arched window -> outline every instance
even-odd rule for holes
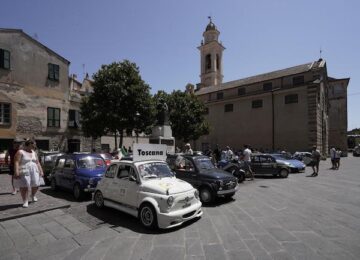
[[[216,66],[217,70],[220,70],[220,61],[221,63],[219,55],[217,53],[216,56]]]
[[[206,55],[205,59],[206,63],[206,68],[207,70],[211,69],[211,54],[207,54],[209,55]]]

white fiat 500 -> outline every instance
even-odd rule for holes
[[[186,221],[199,217],[203,214],[199,197],[198,191],[192,187],[189,183],[176,178],[165,161],[161,160],[129,161],[121,161],[113,162],[108,168],[103,178],[98,184],[94,193],[94,200],[97,207],[109,206],[139,218],[142,224],[148,228],[171,228],[180,225]]]

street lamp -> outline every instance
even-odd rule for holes
[[[138,119],[139,121],[140,114],[137,110],[135,116],[135,129],[136,139],[136,143],[138,143],[138,128],[137,130],[138,125],[137,124],[139,123]]]

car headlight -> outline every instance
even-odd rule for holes
[[[284,162],[285,165],[290,167],[291,165],[292,167],[291,163],[287,162]]]
[[[199,199],[199,191],[196,189],[195,188],[194,195],[196,199]]]
[[[168,196],[167,203],[170,208],[172,206],[174,202],[174,199],[171,195],[169,198]]]

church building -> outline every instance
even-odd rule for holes
[[[223,82],[223,63],[222,59],[225,48],[219,40],[220,33],[211,19],[203,34],[203,40],[198,48],[200,52],[201,68],[200,82],[194,91],[191,87],[186,91],[193,91],[196,96],[204,102],[207,108],[206,118],[210,125],[210,134],[202,137],[194,144],[197,148],[204,150],[208,145],[213,149],[217,143],[222,148],[228,145],[234,149],[241,149],[245,143],[258,150],[269,151],[285,150],[290,152],[301,151],[309,151],[315,144],[323,155],[327,154],[330,146],[336,146],[346,152],[347,108],[347,88],[350,78],[338,79],[328,76],[326,60],[320,59],[304,64],[228,82]]]

